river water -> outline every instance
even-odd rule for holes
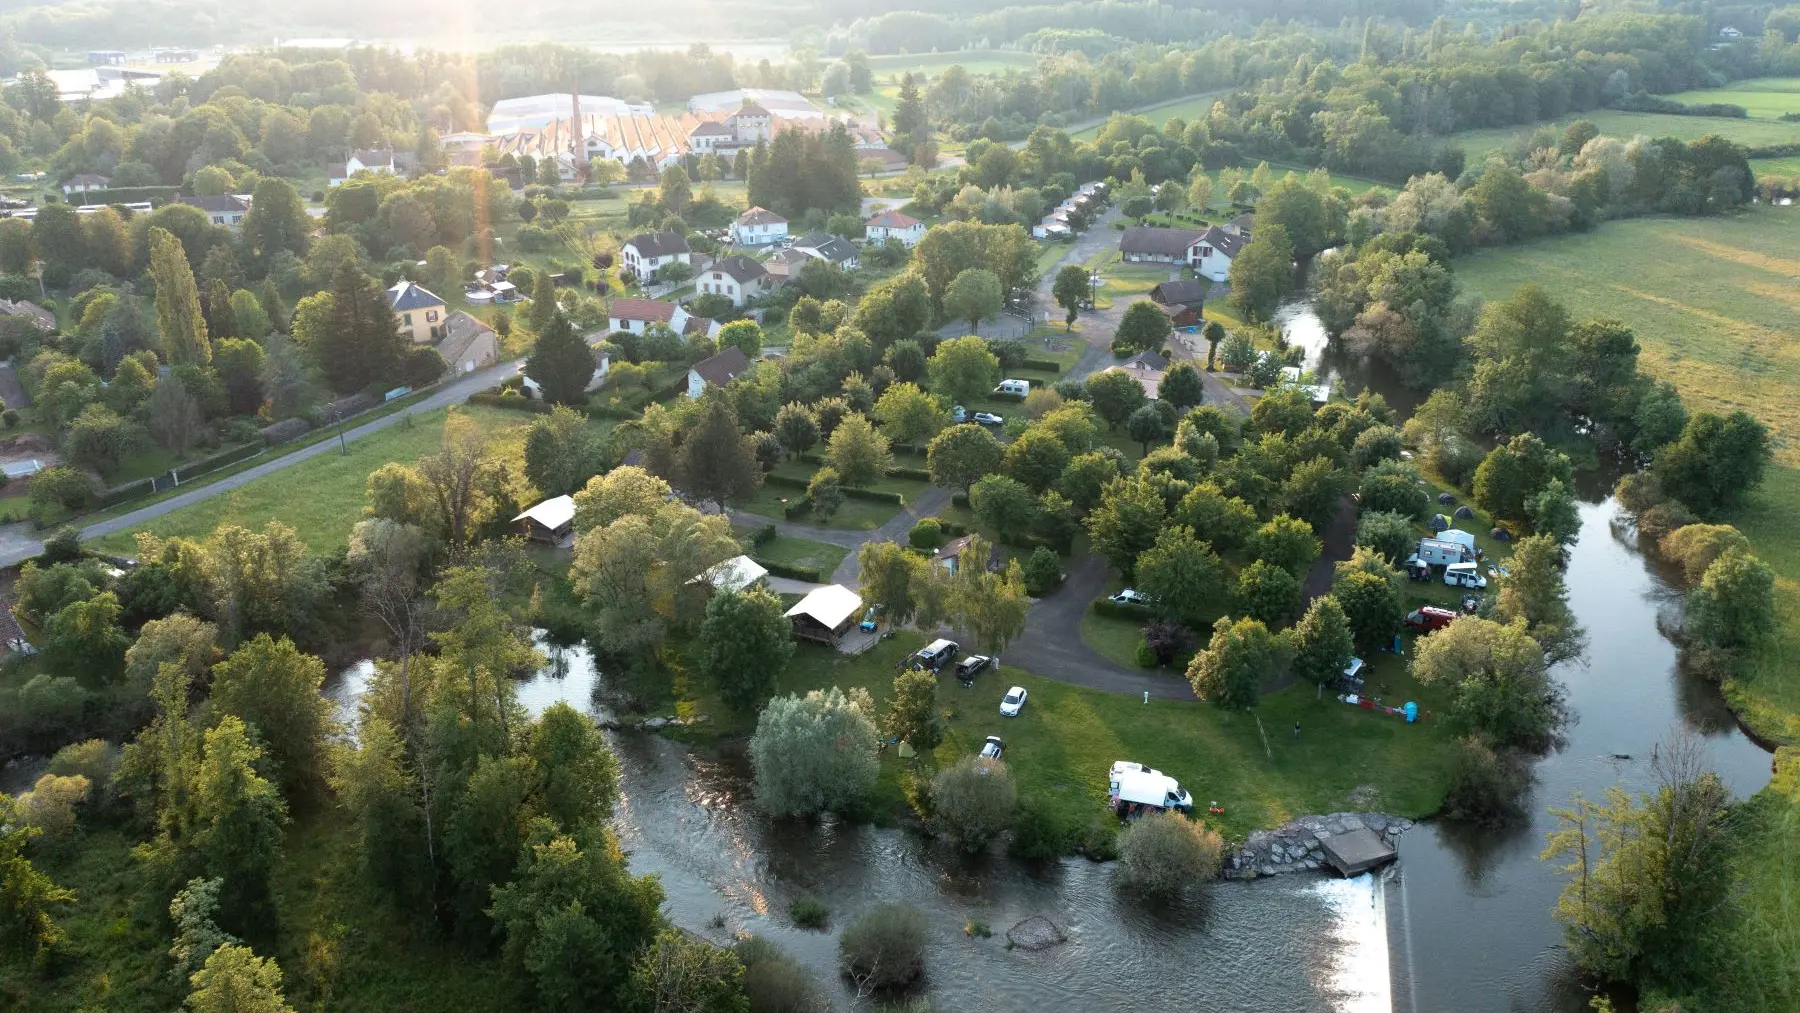
[[[1714,690],[1679,673],[1674,648],[1656,630],[1657,613],[1680,599],[1613,526],[1618,508],[1608,501],[1582,505],[1583,530],[1569,563],[1570,603],[1591,637],[1590,659],[1558,668],[1575,715],[1562,748],[1538,762],[1528,822],[1501,834],[1423,824],[1401,838],[1399,861],[1382,874],[1349,880],[1307,875],[1208,886],[1195,901],[1176,911],[1147,909],[1112,889],[1113,867],[1075,858],[1033,867],[998,857],[970,859],[939,850],[908,833],[830,821],[810,825],[768,820],[753,803],[743,754],[697,755],[661,736],[622,731],[612,737],[625,773],[617,824],[635,871],[660,875],[673,921],[724,943],[738,931],[767,935],[817,972],[843,1010],[856,1004],[834,973],[835,934],[795,930],[785,914],[789,900],[808,892],[830,905],[834,929],[876,901],[901,900],[925,910],[935,930],[927,962],[929,998],[937,1008],[958,1011],[1186,1010],[1381,1013],[1496,1010],[1574,1013],[1586,1000],[1570,978],[1550,911],[1561,885],[1553,869],[1535,858],[1552,823],[1545,809],[1567,804],[1573,793],[1647,787],[1651,751],[1679,725],[1702,733],[1712,764],[1741,795],[1767,783],[1771,758],[1740,733]],[[603,680],[585,649],[546,649],[553,664],[518,688],[521,702],[535,712],[560,699],[602,715],[594,696]],[[1005,948],[1005,928],[1040,913],[1064,927],[1070,942],[1037,954]],[[371,669],[366,663],[342,673],[328,690],[349,715]],[[964,936],[969,920],[991,925],[993,939]]]

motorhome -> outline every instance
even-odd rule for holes
[[[1422,538],[1418,544],[1417,557],[1420,561],[1429,566],[1444,566],[1472,561],[1474,557],[1472,549],[1457,541],[1434,538]]]
[[[1468,588],[1483,589],[1487,588],[1487,580],[1479,573],[1478,564],[1470,562],[1453,564],[1446,567],[1444,577],[1444,583],[1450,586]]]
[[[1116,763],[1111,773],[1109,795],[1115,808],[1122,813],[1130,812],[1173,810],[1188,812],[1192,809],[1191,795],[1174,779],[1157,771],[1141,768],[1134,770]]]
[[[1030,381],[1022,379],[1004,379],[994,389],[995,394],[1013,395],[1022,398],[1028,395],[1030,391]]]

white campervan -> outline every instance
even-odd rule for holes
[[[995,389],[993,393],[1017,396],[1022,398],[1028,395],[1030,391],[1030,381],[1022,379],[1003,379]]]
[[[1487,588],[1487,579],[1480,574],[1476,562],[1450,564],[1445,568],[1444,583],[1451,586],[1464,588],[1483,589]]]
[[[1109,795],[1115,808],[1121,810],[1133,807],[1141,809],[1192,811],[1192,799],[1175,779],[1137,764],[1115,763],[1110,774]]]

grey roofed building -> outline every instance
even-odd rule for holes
[[[683,236],[674,232],[639,233],[627,241],[627,245],[634,247],[640,255],[646,258],[657,258],[691,252],[688,242]]]
[[[745,226],[771,224],[785,224],[788,220],[781,216],[764,208],[759,206],[750,208],[741,214],[734,220],[734,224]]]
[[[749,368],[749,360],[743,351],[735,346],[730,346],[722,351],[695,364],[690,368],[709,386],[725,384]]]
[[[445,306],[444,300],[414,282],[403,281],[387,290],[391,310],[397,312]]]
[[[1142,226],[1133,226],[1125,229],[1121,237],[1120,248],[1122,254],[1184,260],[1188,250],[1207,233],[1202,230],[1176,229]]]
[[[1198,279],[1187,280],[1165,281],[1153,287],[1148,294],[1154,302],[1166,307],[1175,306],[1193,307],[1203,304],[1205,294],[1208,288],[1208,282]]]
[[[706,270],[723,273],[731,277],[741,285],[756,281],[769,273],[761,263],[746,256],[735,255],[713,261]]]
[[[498,343],[496,334],[488,325],[464,311],[456,311],[448,315],[443,326],[443,336],[436,348],[452,372],[468,371],[468,367],[477,367],[496,360]]]
[[[794,248],[816,253],[819,258],[840,264],[857,258],[857,250],[849,241],[838,236],[821,233],[812,233],[802,237],[793,243]]]
[[[210,213],[242,213],[248,211],[248,206],[244,201],[233,195],[218,195],[177,198],[179,203],[195,207]]]
[[[1165,356],[1153,351],[1143,351],[1126,361],[1123,366],[1134,369],[1145,369],[1161,372],[1167,370],[1170,360]]]
[[[1206,230],[1197,241],[1209,245],[1223,253],[1228,258],[1235,257],[1249,239],[1248,234],[1229,232],[1217,227],[1213,227]]]

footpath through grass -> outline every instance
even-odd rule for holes
[[[130,531],[111,534],[95,543],[103,551],[130,553],[135,547],[134,533],[141,529],[164,537],[204,537],[224,522],[258,528],[271,518],[289,525],[312,551],[326,554],[341,546],[364,509],[368,476],[388,462],[410,463],[437,450],[448,408],[416,415],[348,444],[348,454],[326,452],[198,503],[171,512]],[[508,461],[522,461],[523,431],[535,415],[480,406],[456,406],[457,411],[467,413],[496,444],[496,451]]]
[[[1673,381],[1693,408],[1727,412],[1740,407],[1772,427],[1778,459],[1788,465],[1800,464],[1800,303],[1800,209],[1759,207],[1728,216],[1701,218],[1650,218],[1606,223],[1595,230],[1482,251],[1456,261],[1455,273],[1469,291],[1489,299],[1505,298],[1523,284],[1534,282],[1565,305],[1576,319],[1617,317],[1633,329],[1643,350],[1643,366],[1653,375]]]

